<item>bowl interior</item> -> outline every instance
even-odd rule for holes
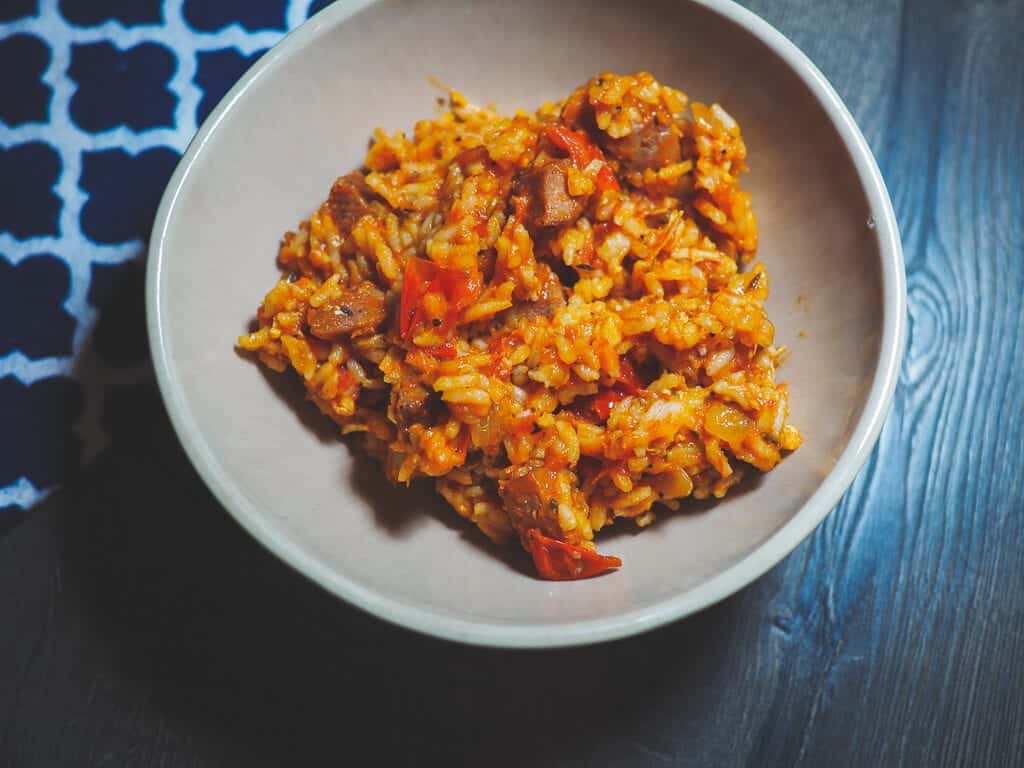
[[[350,16],[331,11],[315,20],[301,51],[277,55],[223,115],[198,152],[173,204],[162,241],[154,304],[173,389],[169,396],[187,427],[182,436],[230,509],[294,563],[351,599],[394,619],[406,607],[420,612],[419,628],[457,637],[471,626],[526,628],[539,644],[571,625],[647,615],[751,555],[795,516],[831,471],[861,416],[878,362],[883,319],[879,234],[867,224],[871,213],[865,190],[843,143],[821,105],[783,59],[741,27],[697,3],[649,1],[597,4],[579,0],[380,1]],[[793,350],[779,377],[791,385],[792,420],[804,430],[807,442],[775,471],[716,505],[695,504],[688,514],[665,514],[639,536],[627,522],[608,532],[600,549],[622,557],[625,568],[609,577],[577,583],[547,583],[524,575],[525,558],[500,552],[435,498],[430,485],[388,489],[375,465],[355,455],[311,405],[303,403],[289,377],[268,374],[233,349],[235,337],[249,328],[256,306],[277,277],[274,259],[279,238],[321,203],[335,177],[360,164],[373,128],[410,130],[416,120],[435,113],[439,92],[428,76],[460,90],[469,98],[508,110],[558,98],[594,72],[646,70],[700,101],[718,101],[740,122],[748,147],[751,170],[746,179],[761,226],[761,257],[772,275],[770,310],[778,341]]]

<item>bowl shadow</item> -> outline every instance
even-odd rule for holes
[[[37,518],[52,529],[54,553],[65,587],[54,608],[53,634],[76,658],[69,685],[101,700],[84,706],[156,713],[166,738],[183,740],[202,764],[280,765],[345,758],[385,764],[418,764],[440,760],[455,765],[517,765],[599,758],[602,748],[671,711],[677,717],[679,692],[714,690],[716,676],[729,667],[724,638],[746,614],[738,597],[648,635],[598,646],[550,651],[507,651],[470,647],[421,636],[385,623],[344,604],[282,564],[247,535],[217,506],[165,426],[146,452],[110,450],[70,488],[54,497]],[[601,672],[566,678],[569,668]],[[88,680],[106,680],[99,695]],[[614,690],[615,706],[600,706]],[[693,716],[704,709],[693,695]]]
[[[253,354],[236,348],[235,352],[238,357],[252,364],[259,372],[275,396],[293,412],[302,425],[322,443],[326,444],[341,442],[341,436],[336,425],[321,413],[306,397],[304,388],[300,380],[292,371],[276,372],[259,363]]]
[[[352,458],[343,481],[373,509],[373,521],[389,535],[400,538],[408,536],[425,520],[436,520],[449,529],[458,533],[460,542],[483,551],[520,575],[535,576],[528,557],[513,541],[507,546],[498,546],[468,521],[458,516],[432,487],[429,480],[420,477],[404,488],[387,483],[380,464],[360,448],[358,435],[342,436],[336,424],[322,414],[307,398],[302,383],[291,372],[280,373],[267,369],[246,352],[235,350],[239,357],[253,363],[278,399],[293,412],[301,424],[325,444],[337,443],[340,450],[347,450]]]
[[[438,522],[448,529],[458,534],[458,543],[452,546],[471,546],[500,561],[520,575],[534,576],[527,554],[514,541],[505,546],[495,544],[470,522],[459,516],[435,490],[430,480],[423,478],[416,479],[407,487],[393,486],[385,479],[379,463],[350,441],[344,440],[352,458],[347,480],[352,490],[371,505],[376,523],[390,535],[401,538],[410,535],[420,525],[429,520]]]
[[[599,757],[601,749],[663,714],[678,711],[679,692],[713,690],[716,675],[729,667],[723,638],[746,614],[736,597],[690,619],[636,638],[582,648],[547,651],[507,651],[470,647],[424,637],[385,623],[342,603],[278,561],[226,515],[195,473],[177,442],[152,383],[133,398],[111,404],[119,426],[110,449],[13,535],[43,535],[65,587],[56,598],[40,587],[39,602],[51,604],[54,641],[76,656],[67,685],[90,696],[89,707],[138,708],[159,715],[160,727],[182,739],[203,763],[263,765],[327,760],[338,756],[398,763],[443,760],[456,765],[514,765]],[[568,669],[601,669],[563,683]],[[100,694],[88,681],[107,680]],[[615,706],[600,706],[614,690]],[[483,536],[459,529],[471,541]],[[455,528],[450,512],[441,520]],[[703,710],[694,696],[693,712]],[[337,724],[347,725],[342,739]]]

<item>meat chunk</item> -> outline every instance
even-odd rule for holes
[[[429,415],[428,404],[430,393],[426,388],[418,384],[399,387],[396,392],[396,415],[400,423],[405,424],[425,421]]]
[[[629,135],[616,139],[604,137],[602,143],[607,151],[622,162],[626,171],[640,171],[658,168],[668,164],[679,162],[681,158],[681,148],[679,136],[665,123],[656,120],[643,126],[636,127]]]
[[[343,288],[341,296],[318,307],[310,307],[307,312],[307,322],[313,335],[324,340],[333,340],[346,335],[358,335],[371,332],[384,321],[386,314],[384,293],[369,281],[365,281],[352,288]]]
[[[439,398],[415,379],[403,377],[393,388],[394,421],[401,427],[407,427],[414,423],[432,424],[439,409]]]
[[[548,280],[544,284],[536,301],[518,303],[498,315],[499,325],[506,328],[510,328],[519,324],[524,321],[529,322],[541,317],[550,319],[560,309],[567,305],[561,282],[553,272],[549,272]]]
[[[531,200],[530,218],[533,224],[539,227],[556,226],[570,223],[576,220],[584,210],[585,202],[570,195],[568,189],[568,172],[573,162],[567,158],[562,158],[532,169],[524,178]]]
[[[542,467],[535,469],[520,477],[514,477],[506,481],[500,489],[500,495],[508,513],[511,524],[522,537],[528,529],[538,528],[544,535],[560,540],[565,538],[559,519],[559,508],[564,492],[562,474],[567,472]]]
[[[480,145],[462,151],[453,158],[453,162],[460,165],[464,168],[473,164],[491,160],[489,154],[485,146]]]
[[[446,408],[439,394],[423,383],[421,372],[408,365],[401,365],[397,380],[393,381],[388,396],[387,412],[388,418],[402,430],[407,430],[415,424],[430,426],[436,425],[446,412]]]
[[[343,231],[347,231],[364,215],[374,213],[383,213],[384,207],[377,195],[367,183],[363,174],[358,171],[353,171],[337,180],[332,187],[327,202],[330,213],[336,224]]]
[[[537,301],[519,304],[503,312],[504,327],[511,327],[523,321],[532,321],[542,317],[550,319],[558,310],[566,305],[565,297],[560,293],[547,297],[542,298]]]
[[[494,275],[497,258],[497,250],[494,248],[488,248],[478,253],[478,267],[483,279],[485,285],[491,282]]]

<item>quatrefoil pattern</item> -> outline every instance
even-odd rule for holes
[[[162,191],[194,132],[230,87],[282,35],[328,4],[323,0],[5,0],[0,3],[0,161],[0,437],[0,533],[10,528],[26,511],[71,478],[110,442],[120,420],[109,418],[110,402],[124,400],[126,392],[147,403],[154,399],[144,321],[143,281],[146,242]]]

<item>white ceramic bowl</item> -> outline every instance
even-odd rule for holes
[[[220,501],[253,536],[299,571],[351,603],[405,627],[464,642],[511,647],[563,646],[627,636],[687,615],[740,589],[778,562],[817,526],[851,483],[879,434],[897,379],[905,320],[905,281],[897,227],[884,183],[862,135],[831,86],[804,55],[768,24],[733,3],[660,0],[597,4],[581,0],[461,0],[356,2],[340,0],[288,36],[247,73],[204,124],[173,176],[161,203],[150,246],[147,289],[149,332],[160,386],[175,427],[193,463]],[[316,208],[336,176],[359,165],[373,128],[407,129],[432,112],[438,92],[427,80],[432,75],[481,102],[528,109],[565,94],[596,71],[641,69],[701,100],[720,102],[743,126],[752,170],[746,179],[761,226],[761,250],[772,277],[769,313],[793,355],[780,374],[791,385],[792,419],[807,436],[804,446],[747,491],[687,514],[666,514],[639,536],[621,522],[600,547],[623,558],[622,570],[598,579],[557,584],[533,579],[500,553],[424,488],[388,489],[373,463],[355,456],[310,407],[285,396],[287,386],[232,349],[277,274],[273,259],[280,236]]]

